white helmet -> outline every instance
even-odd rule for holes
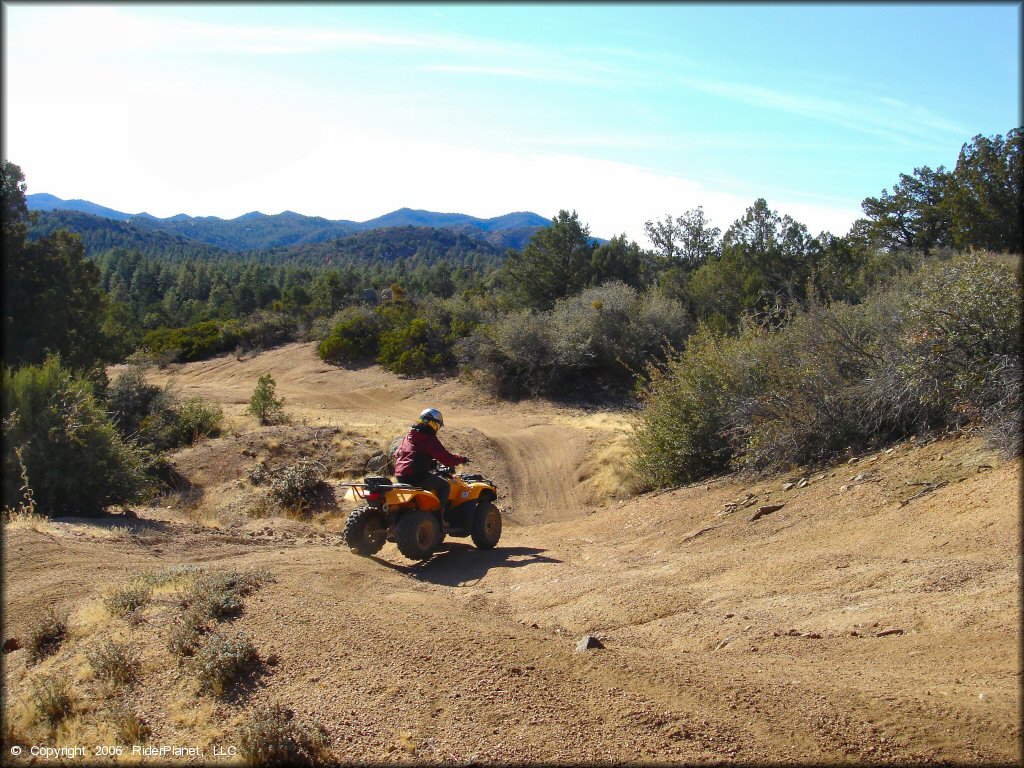
[[[427,424],[433,428],[435,432],[444,425],[443,419],[441,413],[436,409],[432,408],[428,408],[421,413],[419,417],[419,421]]]

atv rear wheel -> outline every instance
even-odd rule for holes
[[[442,536],[440,526],[436,516],[428,512],[418,510],[405,513],[398,521],[395,531],[395,540],[400,551],[405,557],[415,560],[425,560],[430,557]]]
[[[373,555],[381,549],[386,541],[387,525],[383,516],[380,512],[369,507],[362,507],[351,512],[347,518],[344,530],[345,540],[351,551],[362,556]]]
[[[499,541],[502,529],[502,519],[499,509],[490,501],[486,501],[478,506],[475,512],[471,529],[471,537],[477,549],[493,549]]]

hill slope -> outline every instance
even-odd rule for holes
[[[364,222],[336,220],[307,216],[290,211],[269,215],[254,211],[232,219],[213,217],[193,217],[182,214],[166,218],[157,218],[146,213],[128,214],[82,200],[67,201],[46,193],[27,195],[27,205],[31,211],[71,211],[127,222],[142,232],[161,233],[194,241],[232,252],[263,250],[319,243],[357,233],[384,228],[405,227],[429,227],[435,229],[451,229],[459,234],[472,237],[501,249],[509,247],[521,248],[538,228],[549,225],[550,221],[530,212],[518,212],[488,219],[483,219],[459,213],[440,213],[404,208]]]
[[[47,193],[35,193],[27,196],[26,200],[29,211],[68,211],[88,214],[120,221],[133,219],[133,215],[115,210],[86,200],[79,199],[65,200]]]
[[[51,235],[55,230],[64,229],[80,235],[87,258],[114,248],[136,250],[150,257],[175,261],[191,258],[196,259],[215,259],[228,256],[229,252],[219,247],[168,232],[148,230],[137,225],[137,220],[118,220],[83,212],[65,210],[39,211],[36,220],[29,226],[29,238]]]
[[[292,345],[248,359],[223,358],[169,369],[155,378],[224,403],[237,432],[176,454],[175,468],[188,482],[189,493],[139,511],[140,519],[64,520],[41,527],[9,527],[4,542],[6,632],[17,636],[50,604],[78,611],[70,647],[31,671],[74,669],[76,653],[110,631],[130,636],[143,646],[147,678],[133,699],[151,720],[155,744],[237,745],[239,723],[257,703],[279,700],[326,727],[334,760],[382,762],[754,762],[1016,762],[1020,760],[1019,498],[1020,462],[1000,460],[972,438],[900,446],[782,487],[802,475],[747,480],[731,477],[616,502],[626,417],[615,413],[586,413],[541,403],[495,403],[461,382],[402,379],[373,368],[346,371],[321,364],[310,345]],[[498,549],[482,553],[456,539],[426,564],[411,564],[388,543],[377,558],[358,558],[337,544],[341,517],[327,515],[317,522],[247,518],[245,469],[259,459],[301,452],[319,441],[344,455],[386,442],[428,404],[446,414],[445,442],[499,482],[507,525]],[[172,610],[157,600],[140,629],[97,619],[98,592],[138,571],[185,563],[216,569],[269,568],[278,578],[251,597],[233,626],[250,634],[265,661],[254,684],[228,700],[214,700],[171,660],[162,639]],[[258,375],[273,374],[294,426],[257,429],[241,415]],[[7,655],[5,685],[15,703],[29,694],[23,650]],[[585,632],[599,636],[606,648],[576,654],[575,644]],[[753,521],[754,511],[768,502],[785,505]]]

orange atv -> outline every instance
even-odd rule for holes
[[[392,481],[389,477],[375,476],[365,477],[362,483],[345,483],[356,497],[367,503],[349,513],[344,530],[345,539],[352,552],[365,557],[380,551],[386,541],[394,541],[402,555],[414,560],[428,560],[446,536],[464,537],[470,536],[478,549],[492,549],[498,543],[502,528],[502,516],[494,503],[497,496],[496,486],[479,474],[456,474],[451,467],[442,467],[439,473],[447,479],[450,487],[449,508],[443,515],[438,497],[431,491]]]

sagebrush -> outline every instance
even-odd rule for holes
[[[208,687],[215,696],[224,696],[248,673],[254,669],[259,660],[259,656],[255,647],[249,638],[241,633],[228,635],[212,632],[194,657],[195,672],[200,682]]]
[[[326,747],[326,734],[320,726],[311,727],[298,721],[293,710],[278,703],[273,703],[254,710],[248,717],[239,732],[239,752],[247,765],[286,765],[315,763],[321,760]]]

